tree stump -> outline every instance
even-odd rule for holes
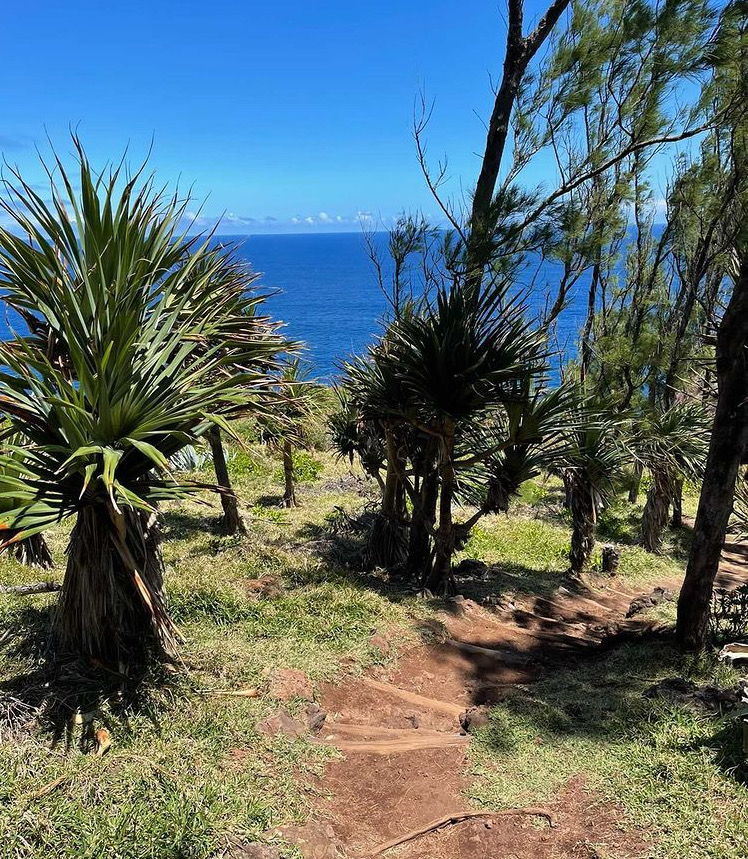
[[[602,572],[606,573],[611,576],[615,576],[617,572],[620,561],[620,552],[614,545],[604,545],[602,552]]]

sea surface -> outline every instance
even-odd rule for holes
[[[388,303],[379,286],[374,266],[368,255],[363,235],[358,233],[223,236],[216,239],[222,244],[232,244],[239,256],[249,261],[255,272],[259,273],[258,290],[270,293],[266,307],[268,314],[284,322],[286,336],[305,345],[303,356],[312,377],[328,383],[340,375],[340,362],[353,355],[363,353],[381,329],[381,319],[388,309]],[[580,279],[576,293],[561,317],[552,347],[557,350],[551,377],[557,378],[560,365],[576,353],[576,344],[586,309],[586,280]],[[559,276],[559,267],[546,261],[539,267],[531,261],[518,286],[527,286],[532,278],[534,286],[530,294],[530,312],[542,312],[548,294],[555,297]],[[15,313],[5,308],[0,313],[0,338],[8,337],[11,330],[23,331],[25,326]],[[386,255],[387,234],[381,233],[374,237],[384,259]]]
[[[338,233],[333,234],[258,235],[221,237],[222,242],[229,241],[237,246],[238,254],[249,261],[256,272],[261,273],[260,286],[279,291],[270,297],[267,306],[271,315],[285,322],[288,337],[303,341],[307,348],[305,356],[315,377],[327,382],[339,375],[339,362],[354,353],[362,353],[381,329],[380,321],[388,306],[378,284],[375,269],[367,253],[362,233]],[[559,321],[556,346],[561,354],[557,362],[576,353],[576,341],[584,316],[586,304],[585,283],[583,278],[577,286],[577,291]],[[535,276],[531,296],[531,311],[542,311],[548,291],[554,297],[560,269],[553,264],[545,262],[537,272],[537,265],[528,265],[526,279]],[[382,233],[376,238],[384,251],[386,236]]]

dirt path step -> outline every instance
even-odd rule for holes
[[[388,859],[392,847],[398,859],[497,859],[500,855],[527,859],[575,859],[591,837],[611,856],[641,855],[648,846],[626,825],[619,808],[588,792],[581,780],[572,777],[552,802],[554,827],[516,815],[483,819],[466,799],[470,784],[465,767],[471,737],[457,732],[460,714],[472,706],[497,703],[522,684],[531,684],[549,664],[560,665],[586,651],[599,651],[643,634],[657,634],[661,628],[656,621],[624,617],[636,592],[604,586],[599,592],[578,594],[569,591],[549,597],[518,597],[515,608],[492,611],[466,599],[461,610],[439,616],[431,629],[424,624],[423,641],[400,653],[396,666],[376,668],[376,676],[350,676],[320,685],[320,703],[328,712],[328,720],[316,742],[340,749],[344,756],[329,763],[319,781],[320,798],[311,821],[286,836],[301,846],[305,859],[336,856],[365,857],[372,851]],[[724,561],[720,580],[730,582],[748,579],[748,565],[731,558]],[[310,833],[315,827],[324,833],[324,844],[310,847]]]
[[[464,746],[470,743],[470,736],[462,734],[420,729],[403,730],[342,723],[335,723],[315,740],[323,745],[332,745],[346,753],[388,755],[419,750],[443,748],[451,746]]]
[[[393,684],[367,677],[360,677],[361,682],[370,688],[396,697],[412,705],[429,710],[434,710],[458,718],[465,708],[458,704],[439,700],[404,690]]]

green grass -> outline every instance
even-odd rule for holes
[[[527,496],[537,499],[530,505],[520,503],[514,513],[485,516],[474,529],[461,557],[477,558],[495,566],[499,583],[504,587],[520,592],[551,592],[559,586],[568,567],[571,522],[566,513],[557,509],[547,510],[545,504],[551,493],[546,489],[544,494],[531,489]],[[592,570],[600,569],[602,546],[607,542],[616,543],[621,551],[619,578],[633,585],[643,587],[666,579],[681,578],[685,569],[687,532],[666,535],[664,552],[656,557],[636,544],[642,507],[632,508],[616,499],[604,513],[598,528],[598,540],[592,556]]]
[[[664,677],[685,676],[701,683],[734,684],[738,676],[727,669],[683,659],[662,643],[643,643],[622,648],[588,664],[551,674],[528,691],[518,693],[492,710],[491,721],[471,748],[473,784],[470,794],[477,802],[494,807],[535,804],[550,799],[572,774],[584,773],[588,785],[623,806],[631,825],[641,826],[657,845],[655,856],[669,859],[695,856],[713,859],[742,859],[748,849],[748,819],[746,815],[748,766],[740,747],[740,727],[734,716],[714,717],[682,707],[642,697],[642,692]]]
[[[286,667],[304,669],[315,682],[335,675],[344,657],[362,667],[381,657],[367,643],[374,629],[408,629],[409,610],[358,584],[307,549],[296,533],[312,524],[321,525],[335,505],[355,505],[356,499],[325,491],[320,482],[344,472],[324,453],[318,480],[299,492],[303,507],[285,512],[268,507],[262,499],[278,491],[275,462],[262,447],[248,450],[234,449],[228,463],[246,514],[251,535],[244,539],[222,536],[213,527],[221,511],[214,499],[190,502],[164,510],[166,584],[171,611],[186,639],[181,652],[187,671],[173,690],[149,689],[145,700],[123,712],[99,711],[94,724],[108,726],[113,738],[112,750],[102,759],[82,752],[80,727],[73,727],[69,742],[34,732],[0,739],[0,857],[101,857],[121,859],[206,859],[221,853],[231,837],[256,840],[268,826],[307,816],[309,799],[301,784],[307,774],[317,771],[333,752],[302,740],[269,739],[257,733],[256,724],[277,706],[267,699],[233,699],[202,694],[203,690],[262,686],[270,669]],[[0,645],[0,682],[18,682],[38,664],[33,638],[47,625],[54,596],[23,597],[0,595],[0,627],[18,634]],[[272,599],[259,599],[242,585],[268,573],[283,580],[285,592]],[[39,580],[40,574],[0,555],[2,582],[17,583]],[[49,537],[58,565],[49,578],[61,578],[67,529],[58,529]],[[62,777],[62,781],[42,797],[36,793]]]
[[[88,754],[80,726],[68,725],[68,736],[30,729],[0,736],[0,859],[96,857],[122,859],[210,859],[221,855],[231,839],[256,840],[269,825],[306,818],[313,796],[302,788],[306,776],[318,772],[333,752],[302,740],[268,739],[255,726],[277,706],[266,698],[245,699],[211,696],[208,691],[263,686],[272,668],[301,668],[316,682],[336,676],[343,664],[363,668],[375,661],[396,658],[397,646],[417,636],[415,628],[440,605],[417,600],[340,566],[334,553],[319,550],[316,541],[337,517],[336,507],[351,512],[361,507],[363,499],[340,488],[347,469],[322,450],[301,454],[298,469],[308,469],[297,491],[302,506],[288,511],[277,506],[282,491],[278,458],[252,442],[245,449],[232,446],[227,460],[250,532],[245,539],[221,535],[216,527],[221,507],[210,496],[165,508],[162,514],[167,591],[172,612],[186,640],[181,651],[186,669],[164,685],[148,681],[136,699],[101,707],[93,724],[109,728],[114,745],[103,759]],[[678,672],[710,677],[713,667],[684,665],[665,645],[644,646],[617,651],[596,662],[557,673],[496,708],[472,751],[473,799],[494,806],[540,801],[552,795],[570,775],[585,771],[592,786],[622,803],[632,821],[656,831],[664,857],[697,856],[732,859],[745,855],[745,827],[739,813],[747,798],[731,725],[642,700],[641,691],[659,677]],[[527,484],[510,515],[483,518],[461,557],[478,557],[496,566],[495,587],[506,591],[551,592],[564,581],[570,535],[554,480]],[[0,596],[0,601],[0,648],[0,691],[33,686],[55,596]],[[619,578],[640,587],[683,574],[683,547],[670,540],[667,554],[656,559],[635,545],[638,513],[616,503],[604,514],[600,539],[616,539],[623,551]],[[0,555],[0,578],[13,584],[38,580],[40,574]],[[58,565],[49,577],[62,576],[68,527],[60,527],[48,535]],[[248,583],[268,574],[283,582],[282,593],[261,599]],[[368,641],[374,630],[388,630],[395,646],[387,658],[372,650]],[[672,603],[652,611],[672,621]]]

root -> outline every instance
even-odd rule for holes
[[[512,816],[516,815],[538,817],[545,818],[551,828],[555,825],[551,814],[546,808],[530,808],[521,809],[508,809],[496,812],[477,811],[469,812],[461,812],[447,815],[431,822],[422,827],[379,845],[360,858],[363,859],[373,859],[398,846],[412,841],[448,826],[458,824],[467,820],[479,818],[492,818]]]

